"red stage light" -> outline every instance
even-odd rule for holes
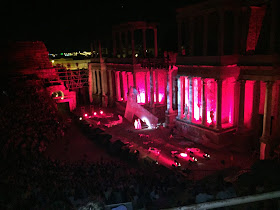
[[[89,116],[87,115],[89,114],[84,114],[85,117]]]
[[[96,111],[95,113],[94,111],[94,115],[97,115]]]

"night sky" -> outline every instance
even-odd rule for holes
[[[160,46],[168,50],[176,50],[177,43],[176,14],[176,8],[191,3],[200,1],[202,0],[163,0],[159,1],[149,0],[134,1],[130,0],[98,1],[93,0],[91,1],[25,1],[20,2],[12,1],[7,1],[1,5],[3,12],[1,13],[2,27],[2,32],[5,38],[1,41],[15,41],[20,40],[37,41],[35,40],[43,41],[47,47],[49,52],[54,53],[81,50],[90,50],[90,42],[94,40],[100,40],[108,43],[111,39],[111,31],[112,25],[130,21],[154,21],[159,23]]]

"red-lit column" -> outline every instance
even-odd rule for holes
[[[97,75],[96,74],[97,78],[97,94],[100,95],[101,94],[101,90],[100,79],[100,70],[98,70],[96,71]]]
[[[181,77],[181,99],[182,97],[181,102],[181,109],[182,117],[180,118],[183,118],[183,116],[185,109],[185,105],[186,101],[185,96],[185,77],[183,77],[185,76]]]
[[[189,115],[188,120],[190,122],[192,122],[193,116],[193,106],[194,108],[193,103],[193,81],[192,77],[187,78],[189,79],[189,100],[188,115]]]
[[[264,110],[263,127],[263,131],[262,136],[260,139],[261,143],[260,154],[260,158],[261,160],[266,159],[267,150],[266,147],[269,142],[271,137],[270,137],[271,119],[272,101],[272,89],[273,83],[272,81],[268,81],[267,80],[266,85],[265,101]]]
[[[204,22],[204,26],[203,39],[203,55],[205,56],[207,55],[207,51],[208,37],[208,16],[206,13],[203,17],[204,21],[202,22]]]
[[[118,71],[115,72],[115,77],[116,91],[116,97],[117,101],[119,101],[121,97],[120,86],[120,72]]]
[[[148,75],[146,71],[145,74],[145,104],[148,104]]]
[[[220,56],[224,55],[224,10],[221,9],[219,12],[219,35],[218,50]]]
[[[178,105],[177,103],[178,107],[178,114],[177,118],[180,119],[182,118],[182,84],[181,77],[178,77],[177,82],[178,90],[177,94],[178,94],[177,98],[178,96]]]
[[[122,90],[123,100],[126,101],[127,97],[127,91],[125,87],[126,87],[126,84],[125,84],[127,81],[127,74],[124,70],[122,73]]]
[[[131,42],[132,52],[132,56],[133,64],[137,63],[136,62],[135,55],[135,49],[134,34],[134,30],[131,30]]]
[[[157,39],[157,28],[154,28],[154,56],[157,57],[158,56],[158,52]]]
[[[107,70],[108,72],[108,76],[109,82],[108,80],[109,84],[109,101],[110,105],[113,105],[113,91],[112,76],[112,70]]]
[[[117,33],[113,32],[113,56],[116,57],[116,34]]]
[[[153,108],[154,108],[154,79],[153,72],[154,72],[151,68],[150,70],[150,107]]]
[[[127,72],[127,94],[129,91],[130,87],[129,78],[131,74],[131,72]]]
[[[182,52],[181,48],[182,44],[182,22],[183,21],[179,20],[177,25],[178,29],[178,52],[180,56],[182,54],[181,50]]]
[[[137,83],[136,72],[133,72],[133,79],[134,87],[137,91]]]
[[[93,68],[92,70],[92,77],[93,83],[93,87],[92,91],[93,89],[93,94],[96,94],[97,91],[96,86],[96,72]]]
[[[238,120],[238,124],[237,131],[240,132],[243,130],[244,126],[244,114],[245,92],[245,85],[246,81],[244,80],[240,80],[239,82],[240,86],[239,91],[240,89],[239,98],[239,109]]]
[[[206,93],[206,83],[205,78],[202,78],[202,125],[206,126],[207,124],[207,102],[206,98],[207,100]]]
[[[93,82],[92,78],[93,78],[92,74],[92,70],[90,64],[89,66],[89,76],[87,77],[89,77],[88,81],[89,87],[89,98],[91,104],[93,100]]]
[[[172,93],[173,85],[172,70],[169,70],[167,73],[167,112],[169,113],[173,113],[173,106],[172,108],[173,98]]]
[[[159,99],[159,95],[158,80],[158,70],[156,70],[155,73],[155,78],[156,92],[156,102],[159,103],[160,102]]]
[[[143,41],[143,54],[145,58],[146,56],[146,29],[142,29]]]
[[[218,79],[216,80],[217,84],[217,95],[216,99],[217,97],[216,110],[216,129],[218,129],[218,130],[222,128],[221,120],[222,98],[222,80],[220,79]]]

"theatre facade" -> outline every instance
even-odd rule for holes
[[[280,96],[279,41],[275,38],[280,35],[278,23],[279,15],[277,11],[279,4],[276,0],[264,1],[213,0],[177,9],[178,39],[178,54],[165,53],[164,58],[158,58],[157,47],[157,25],[137,22],[120,25],[113,28],[113,34],[114,58],[93,58],[89,66],[89,87],[90,97],[93,102],[95,97],[101,99],[103,105],[126,104],[128,88],[133,87],[138,91],[137,102],[156,115],[165,116],[165,124],[170,127],[176,126],[183,136],[196,142],[212,147],[217,148],[229,145],[242,148],[250,148],[260,151],[260,159],[267,158],[272,148],[280,142]],[[134,33],[137,29],[141,31],[143,44],[141,49],[135,49],[134,42]],[[146,33],[149,29],[153,34],[154,45],[150,50],[146,45]]]

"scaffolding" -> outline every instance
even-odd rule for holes
[[[67,90],[72,91],[85,87],[88,87],[88,69],[80,69],[70,70],[64,67],[55,67],[56,73],[59,78],[63,83]]]

